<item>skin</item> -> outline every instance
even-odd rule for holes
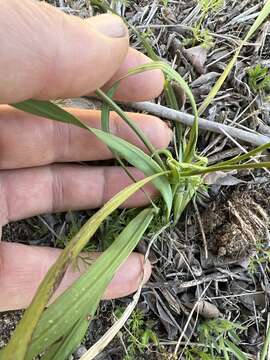
[[[128,32],[120,18],[112,15],[104,15],[86,20],[67,15],[49,5],[30,0],[0,0],[1,9],[0,16],[0,80],[0,228],[9,222],[40,214],[81,209],[98,208],[131,181],[120,167],[109,167],[78,165],[73,162],[109,159],[113,156],[106,147],[91,134],[74,126],[58,123],[24,113],[6,105],[31,98],[43,99],[67,98],[90,94],[99,87],[106,88],[126,73],[128,68],[151,61],[146,56],[129,47]],[[59,256],[60,250],[56,249],[0,242],[0,311],[23,308],[28,305],[46,272]],[[146,283],[151,273],[151,266],[148,261],[144,264],[142,255],[133,253],[121,267],[104,294],[104,299],[112,299],[135,292],[143,276]],[[116,99],[123,101],[141,101],[154,98],[162,92],[164,78],[160,71],[151,71],[124,80],[117,91]],[[170,141],[171,131],[161,120],[155,117],[139,114],[130,114],[156,147],[160,149],[166,148]],[[112,129],[115,134],[129,141],[145,150],[143,145],[116,114],[111,114]],[[100,112],[80,109],[72,109],[73,113],[91,126],[100,128]],[[139,207],[148,204],[145,195],[140,191],[124,203],[125,207]],[[69,268],[55,296],[59,294],[73,282],[80,274]],[[149,185],[145,188],[153,198],[158,195],[153,186]],[[130,170],[138,180],[143,176],[137,169]],[[97,257],[98,253],[90,256]]]

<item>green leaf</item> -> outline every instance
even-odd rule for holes
[[[239,348],[233,343],[229,340],[228,339],[224,339],[224,342],[230,352],[234,354],[235,357],[239,360],[246,360],[248,359],[246,355],[242,352],[240,348]]]
[[[218,171],[243,170],[241,169],[255,169],[270,168],[270,162],[261,162],[259,163],[254,163],[238,164],[220,165],[216,165],[210,166],[204,169],[200,170],[188,171],[181,173],[181,176],[185,177],[201,175]]]
[[[243,47],[249,40],[257,30],[267,18],[270,12],[270,0],[268,0],[265,4],[263,8],[252,26],[238,48],[237,49],[235,54],[229,63],[224,70],[222,74],[206,98],[203,102],[199,109],[199,114],[201,115],[207,108],[213,100],[221,88],[224,82],[228,76],[234,66]]]
[[[174,224],[177,224],[182,214],[193,197],[196,193],[197,189],[197,187],[189,181],[187,180],[185,184],[180,184],[174,196],[173,207],[174,220]]]
[[[155,147],[154,147],[136,123],[130,119],[126,113],[111,99],[116,89],[116,84],[117,86],[119,82],[117,82],[109,91],[107,95],[101,90],[100,89],[96,90],[96,94],[108,105],[103,109],[102,122],[102,130],[106,129],[107,133],[109,129],[109,111],[111,107],[117,114],[123,118],[125,122],[129,125],[139,138],[144,144],[151,154],[154,154],[156,151]]]
[[[67,359],[69,355],[71,355],[74,351],[80,344],[84,337],[89,325],[89,321],[85,318],[82,318],[77,321],[73,327],[67,334],[67,336],[59,341],[54,345],[52,345],[42,358],[42,360],[60,360]]]
[[[79,126],[89,131],[94,134],[110,148],[131,164],[143,172],[147,177],[162,172],[163,170],[154,160],[140,149],[124,140],[113,135],[102,131],[102,130],[92,128],[83,123],[82,121],[58,106],[57,105],[47,101],[28,100],[18,104],[12,104],[12,106],[24,111],[50,119],[59,121]],[[167,218],[169,218],[172,205],[172,194],[170,185],[167,177],[164,175],[152,181],[163,197],[167,207]]]
[[[104,143],[121,157],[128,161],[132,165],[141,170],[145,175],[150,176],[157,173],[161,173],[163,170],[152,158],[144,153],[144,152],[133,145],[111,134],[109,134],[97,129],[90,130]],[[167,177],[164,175],[152,181],[154,182],[152,183],[158,188],[162,195],[166,204],[167,208],[167,219],[171,211],[172,203],[172,193],[170,184]]]
[[[25,312],[24,316],[17,326],[9,343],[2,353],[0,355],[0,360],[22,360],[24,359],[32,338],[33,332],[36,327],[44,309],[53,293],[59,284],[69,264],[74,261],[89,240],[94,234],[104,219],[109,215],[132,195],[147,183],[161,175],[158,174],[131,185],[123,190],[108,202],[95,214],[91,217],[70,242],[61,254],[55,264],[49,270],[41,284],[31,304]]]
[[[229,165],[234,164],[238,164],[242,161],[247,160],[257,155],[270,148],[270,142],[265,144],[264,144],[250,151],[239,156],[237,156],[229,160],[219,163],[218,166]]]
[[[156,61],[136,67],[129,70],[128,75],[124,76],[121,80],[128,76],[137,74],[146,71],[150,70],[159,69],[163,71],[171,80],[173,80],[179,84],[186,94],[190,101],[194,115],[194,122],[189,135],[189,141],[185,149],[183,162],[191,162],[195,154],[197,141],[198,137],[198,112],[195,100],[191,91],[188,85],[185,80],[181,77],[179,73],[178,73],[167,64],[163,62]]]
[[[165,82],[164,89],[165,94],[166,102],[168,106],[175,110],[180,110],[178,104],[174,90],[172,85],[168,77]],[[175,133],[177,149],[176,148],[177,157],[179,161],[183,161],[183,130],[182,126],[179,122],[175,122]]]
[[[68,333],[70,328],[74,326],[78,320],[82,318],[93,317],[98,303],[106,288],[115,273],[120,266],[130,254],[137,244],[152,220],[155,213],[154,209],[145,209],[138,214],[126,227],[112,244],[98,259],[75,283],[72,287],[67,290],[44,312],[40,321],[34,333],[31,346],[27,355],[27,359],[31,360],[36,355],[52,345],[55,341]]]
[[[101,126],[103,131],[110,133],[110,113],[111,107],[110,109],[111,100],[114,95],[119,83],[117,82],[107,93],[107,95],[101,91],[102,90],[97,91],[97,95],[103,97],[104,101],[101,108]],[[120,115],[124,121],[126,121],[128,124],[143,142],[148,140],[142,132],[143,138],[140,137],[140,133],[141,131],[136,125],[133,121],[129,120],[128,116],[120,109],[121,111]],[[133,175],[125,164],[121,159],[117,153],[110,148],[112,152],[119,164],[134,183],[136,180]],[[146,191],[142,189],[143,192],[148,199],[154,208],[156,206]],[[153,145],[149,142],[148,146],[146,145],[148,149],[155,151]],[[162,167],[165,170],[164,164],[158,156],[157,160],[161,163]],[[133,125],[135,125],[135,130],[133,126]]]
[[[86,125],[73,115],[57,105],[49,101],[35,100],[28,100],[20,103],[11,104],[11,106],[23,111],[39,116],[53,120],[59,121],[61,122],[75,125],[88,130],[88,126]]]

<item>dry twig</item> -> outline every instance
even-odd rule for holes
[[[226,125],[199,118],[199,128],[209,131],[221,134],[224,134],[224,131],[234,138],[253,145],[259,146],[263,144],[270,143],[270,137],[239,129]],[[133,108],[140,111],[144,111],[160,117],[166,119],[173,121],[182,123],[187,126],[191,127],[193,123],[194,119],[193,115],[174,110],[160,105],[149,102],[133,102],[128,104]]]

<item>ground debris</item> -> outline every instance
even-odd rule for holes
[[[239,260],[249,256],[256,248],[258,244],[265,241],[269,225],[270,206],[268,200],[270,193],[270,188],[266,186],[259,190],[246,188],[244,191],[243,185],[239,190],[233,191],[225,202],[221,203],[217,202],[213,202],[207,210],[202,216],[202,220],[203,226],[207,240],[208,250],[217,257],[219,264],[222,259],[226,262]]]

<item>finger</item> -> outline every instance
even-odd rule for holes
[[[136,75],[130,76],[122,80],[121,81],[117,90],[115,94],[114,98],[120,101],[143,101],[156,98],[160,95],[163,90],[164,84],[164,76],[160,70],[151,70]],[[126,57],[123,63],[119,69],[116,73],[112,78],[103,88],[105,90],[109,89],[115,82],[125,76],[131,68],[151,62],[149,58],[140,52],[134,49],[130,48]]]
[[[14,170],[4,170],[0,172],[0,200],[2,216],[1,221],[5,223],[40,214],[73,210],[80,210],[94,208],[99,208],[121,190],[133,182],[121,167],[93,167],[77,165],[53,165],[34,168]],[[133,207],[144,206],[148,203],[148,199],[143,192],[139,190],[136,194],[129,198],[123,205],[123,207]],[[152,199],[157,196],[157,192],[151,184],[147,184],[144,188]],[[142,173],[133,168],[129,168],[130,173],[138,180],[143,178]]]
[[[56,162],[86,161],[108,159],[112,158],[112,153],[96,136],[85,130],[78,127],[34,116],[17,110],[3,104],[0,108],[0,169],[9,169],[50,164]],[[164,122],[153,116],[132,113],[130,116],[146,135],[156,148],[166,148],[170,141],[172,132]],[[111,113],[110,127],[114,134],[132,143],[146,151],[145,147],[138,137],[120,117],[114,113]],[[68,109],[85,123],[92,127],[96,128],[100,128],[100,111]]]
[[[31,98],[37,98],[42,99],[72,97],[84,95],[104,85],[115,73],[127,55],[128,47],[128,34],[127,29],[120,17],[107,14],[84,21],[77,17],[68,15],[47,4],[30,0],[21,1],[17,0],[1,2],[0,22],[1,26],[0,39],[1,48],[0,67],[0,103],[9,103],[16,102]]]
[[[27,246],[19,244],[2,242],[0,245],[0,289],[1,293],[0,302],[0,311],[14,310],[27,307],[30,303],[38,287],[46,273],[56,260],[61,252],[60,250],[51,248]],[[144,276],[144,284],[151,275],[151,264],[147,261],[143,267],[143,256],[135,253],[133,253],[120,268],[109,285],[103,297],[105,299],[112,299],[122,297],[135,292]],[[64,277],[54,296],[54,300],[58,296],[76,280],[87,268],[85,264],[81,261],[79,265],[81,273],[77,270],[76,271],[70,267]],[[89,257],[94,260],[99,254],[90,252]]]

